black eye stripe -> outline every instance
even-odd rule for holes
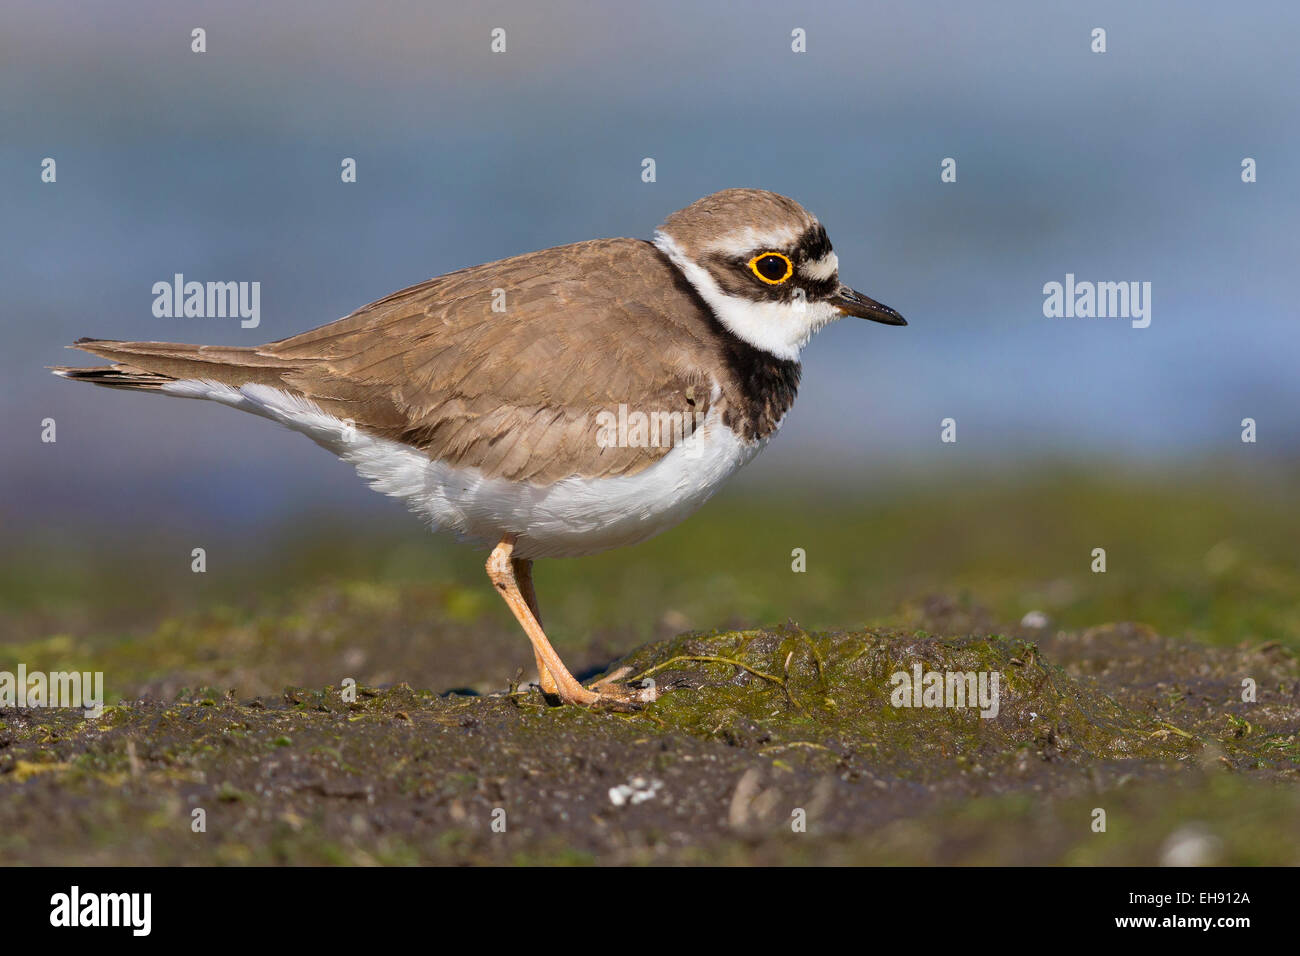
[[[836,294],[840,285],[837,277],[813,280],[793,267],[790,277],[782,282],[773,282],[762,277],[749,263],[753,258],[763,255],[761,251],[749,256],[735,257],[719,253],[707,254],[700,259],[700,263],[725,295],[759,301],[791,302],[800,295],[810,304],[833,298]]]

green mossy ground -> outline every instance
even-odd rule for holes
[[[538,566],[543,609],[565,658],[587,672],[623,667],[654,680],[662,696],[635,714],[553,707],[517,676],[531,660],[526,644],[478,574],[478,558],[447,549],[421,559],[416,539],[353,533],[322,547],[287,542],[243,572],[223,572],[218,544],[207,576],[150,563],[150,547],[136,561],[28,555],[6,575],[0,669],[103,669],[112,703],[98,720],[56,710],[0,710],[0,860],[29,864],[458,863],[1300,863],[1300,576],[1293,556],[1297,517],[1263,492],[1225,501],[1218,487],[1165,496],[1142,486],[1052,481],[981,493],[918,491],[873,504],[789,505],[781,512],[737,500],[640,549],[606,558]],[[995,671],[1002,677],[999,715],[983,720],[972,710],[894,708],[890,675],[920,662],[928,671]],[[1107,575],[1088,572],[1090,549],[1108,547]],[[790,572],[793,547],[808,551],[809,572]],[[1046,628],[1017,623],[1032,608],[1052,617]],[[206,832],[191,831],[193,810],[206,812]],[[345,676],[360,685],[354,702],[341,693]],[[1242,701],[1245,678],[1255,682],[1256,701]]]

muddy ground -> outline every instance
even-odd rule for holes
[[[337,687],[302,688],[255,699],[214,688],[122,702],[95,721],[66,710],[7,711],[0,720],[0,856],[29,863],[636,863],[640,862],[1001,863],[1300,863],[1300,715],[1297,662],[1277,645],[1216,650],[1171,640],[1137,625],[1113,625],[1077,632],[959,636],[891,630],[809,633],[790,622],[778,628],[682,636],[643,647],[619,664],[653,678],[662,696],[634,714],[551,706],[534,687],[485,695],[362,686],[353,702]],[[988,719],[969,709],[903,709],[892,705],[890,675],[920,662],[926,670],[1000,673],[1000,713]],[[1243,676],[1256,681],[1257,702],[1241,701]],[[202,809],[206,829],[193,833],[194,811]],[[1105,832],[1094,831],[1098,808],[1105,811]]]
[[[85,552],[98,582],[64,569],[42,593],[28,555],[23,589],[10,592],[0,669],[90,667],[106,671],[109,706],[97,720],[69,710],[0,709],[0,861],[30,864],[410,864],[435,863],[1300,864],[1300,669],[1296,657],[1296,570],[1283,533],[1277,551],[1259,544],[1278,512],[1261,507],[1258,537],[1239,518],[1195,533],[1150,502],[1146,527],[1093,530],[1070,550],[1068,572],[1051,566],[1060,532],[1040,552],[1023,545],[1024,571],[1008,574],[1001,539],[982,556],[967,539],[943,549],[904,502],[896,528],[885,510],[857,527],[830,511],[807,578],[791,578],[786,531],[770,524],[753,531],[746,507],[631,557],[597,559],[539,576],[544,611],[568,662],[588,678],[621,666],[655,682],[660,698],[631,714],[553,706],[531,685],[529,647],[467,556],[406,579],[363,550],[298,560],[292,586],[270,569],[239,583],[242,600],[189,573],[188,556],[174,572]],[[1000,674],[999,713],[984,719],[972,708],[900,708],[891,703],[891,674],[927,670]],[[1190,538],[1177,552],[1144,551],[1145,578],[1089,575],[1084,545],[1101,536],[1122,559],[1162,525],[1165,539]],[[1100,614],[1137,607],[1165,624],[1103,623]],[[981,512],[958,504],[931,516],[936,529]],[[834,537],[870,533],[878,547],[857,552]],[[771,613],[780,606],[810,608],[807,626]],[[818,555],[843,554],[835,575],[817,576]],[[740,555],[725,576],[718,569],[723,546]],[[746,565],[775,536],[772,562]],[[929,589],[945,579],[971,585],[960,592]],[[1025,543],[1046,526],[1024,515]],[[876,623],[858,624],[863,608],[883,609]],[[1045,609],[1033,627],[1019,619],[1030,608]]]

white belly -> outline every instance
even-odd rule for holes
[[[164,393],[217,401],[273,420],[301,432],[355,466],[376,491],[404,499],[413,510],[428,517],[435,530],[451,530],[458,538],[490,549],[507,533],[519,535],[515,555],[525,559],[580,556],[637,543],[673,526],[694,512],[736,471],[759,451],[767,441],[745,442],[723,424],[716,409],[711,410],[704,424],[655,464],[635,475],[600,479],[569,478],[544,486],[485,477],[475,468],[457,468],[434,460],[412,447],[361,433],[307,400],[268,386],[248,385],[237,388],[207,381],[183,380],[164,386]]]

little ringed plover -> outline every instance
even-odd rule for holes
[[[378,491],[403,499],[433,525],[490,551],[486,572],[531,640],[543,692],[570,704],[626,703],[636,692],[608,681],[584,688],[567,669],[544,634],[530,570],[536,558],[585,555],[640,542],[688,517],[773,437],[796,396],[802,350],[816,330],[845,315],[905,326],[900,314],[841,283],[836,255],[821,223],[793,200],[761,189],[728,189],[706,197],[669,216],[651,242],[627,238],[588,240],[459,270],[399,291],[319,328],[264,345],[243,347],[79,339],[73,347],[112,361],[111,366],[54,368],[57,375],[104,386],[219,402],[298,430],[347,461]]]

